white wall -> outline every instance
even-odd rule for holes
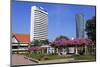
[[[14,36],[12,39],[12,43],[18,43],[18,42]]]

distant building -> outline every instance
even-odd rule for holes
[[[44,40],[48,39],[48,13],[41,7],[32,6],[31,11],[31,21],[30,28],[31,26],[30,31],[30,41],[37,40]]]
[[[75,19],[76,17],[76,38],[84,38],[85,34],[85,23],[83,14],[76,14]]]

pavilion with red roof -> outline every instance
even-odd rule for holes
[[[25,52],[29,49],[28,48],[30,41],[30,35],[28,34],[22,34],[16,33],[12,33],[12,51],[14,52],[18,51],[21,52]]]

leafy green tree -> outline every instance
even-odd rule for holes
[[[45,41],[44,39],[44,44],[49,44],[49,42],[47,38]]]
[[[35,40],[30,43],[34,45],[34,46],[38,46],[45,45],[49,44],[49,42],[46,38],[46,40]]]
[[[96,52],[96,44],[95,46],[96,42],[96,17],[95,16],[89,20],[87,20],[86,25],[86,30],[88,38],[90,38],[94,43],[91,48],[92,48],[92,52],[91,50],[92,54],[94,54],[95,56]]]
[[[64,39],[69,40],[69,38],[65,36],[62,35],[58,37],[54,40],[56,41],[57,40]]]
[[[88,38],[93,39],[91,40],[96,41],[96,18],[95,15],[92,19],[88,20],[87,19],[86,25],[86,29],[85,29],[87,33]]]
[[[40,46],[41,44],[39,40],[35,40],[30,43],[33,44],[35,46]]]
[[[44,45],[50,44],[49,43],[48,39],[44,40],[40,40],[40,42],[43,46]]]

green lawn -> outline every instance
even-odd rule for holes
[[[72,56],[65,56],[53,55],[46,55],[48,56],[44,56],[48,58],[48,60],[60,59],[72,58]]]
[[[86,60],[93,61],[91,60],[95,61],[96,60],[96,56],[92,55],[76,55],[78,56],[73,56],[75,60]]]
[[[46,60],[50,60],[61,59],[74,58],[76,60],[84,60],[95,61],[96,60],[96,56],[92,55],[78,55],[66,56],[68,55],[65,56],[61,55],[63,56],[55,55],[51,55],[41,54],[34,53],[30,54],[24,54],[25,56],[33,58],[41,61]]]
[[[37,54],[33,53],[29,55],[26,56],[36,59],[37,59],[41,61],[42,60],[48,60],[61,59],[68,58],[72,58],[72,56],[63,56],[55,55],[51,55],[41,54]]]

